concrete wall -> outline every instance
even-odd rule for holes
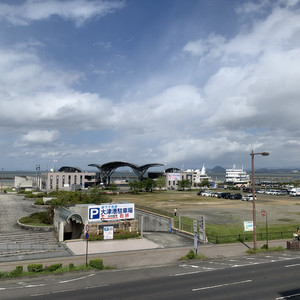
[[[143,231],[156,232],[171,232],[173,226],[172,221],[173,221],[171,218],[164,216],[139,209],[135,208],[135,219],[138,220],[138,228],[141,233],[142,230],[141,225],[143,225]],[[142,218],[143,216],[143,220],[142,222]]]

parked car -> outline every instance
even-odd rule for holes
[[[243,197],[242,198],[243,201],[253,201],[253,195],[252,194],[248,194]],[[255,195],[255,199],[256,201],[256,197]]]
[[[234,199],[232,200],[237,199],[242,199],[242,194],[238,193],[230,195],[230,199]]]
[[[222,197],[222,193],[220,192],[217,193],[216,192],[214,196],[217,198],[221,198]]]
[[[221,198],[228,199],[230,198],[231,193],[227,192],[223,192],[222,194],[221,192]]]

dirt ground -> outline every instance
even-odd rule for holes
[[[213,197],[197,196],[196,191],[189,192],[177,191],[162,192],[144,193],[133,195],[119,195],[112,198],[113,203],[122,200],[131,202],[171,213],[177,208],[177,212],[184,216],[193,218],[197,218],[201,215],[205,215],[207,222],[215,224],[223,224],[238,223],[252,220],[253,203],[240,200],[233,200],[221,199]],[[267,211],[268,224],[279,224],[300,223],[300,197],[291,197],[288,195],[281,196],[273,195],[258,194],[255,204],[256,208],[257,223],[265,223],[267,219],[260,214],[262,210]]]

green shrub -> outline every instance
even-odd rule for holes
[[[53,272],[61,268],[62,268],[62,263],[56,263],[58,264],[53,264],[45,267],[45,271],[49,272]]]
[[[37,205],[44,205],[44,203],[43,199],[40,198],[36,200],[34,204]]]
[[[193,250],[189,250],[191,251],[187,254],[187,258],[190,259],[194,259],[195,258],[195,254]]]
[[[53,224],[53,220],[51,220],[50,215],[48,211],[44,211],[40,212],[32,213],[31,215],[24,217],[19,220],[20,223],[32,225],[45,225],[45,224],[49,225]]]
[[[4,271],[0,271],[0,278],[5,278],[10,277],[10,272]]]
[[[29,264],[27,268],[28,270],[28,272],[39,273],[37,272],[42,272],[43,270],[43,265],[41,264]]]
[[[10,272],[10,276],[13,277],[21,276],[23,273],[23,266],[16,266],[15,270],[14,270]]]
[[[93,259],[95,260],[91,260],[89,263],[89,266],[95,269],[102,270],[104,268],[103,264],[103,260],[101,259]]]
[[[75,268],[74,264],[73,263],[69,263],[69,269],[71,270]]]
[[[136,232],[131,232],[123,230],[120,230],[120,232],[115,234],[114,235],[114,239],[123,239],[136,238],[140,237],[140,233]]]
[[[103,235],[99,235],[91,234],[89,238],[89,241],[102,241],[104,239]]]
[[[201,259],[203,260],[207,258],[202,254],[197,254],[193,251],[195,250],[190,250],[190,252],[186,255],[182,257],[179,259],[180,261],[184,260],[193,259]]]

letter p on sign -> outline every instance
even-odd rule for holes
[[[95,207],[93,208],[89,208],[89,220],[100,220],[100,206],[99,208]]]

